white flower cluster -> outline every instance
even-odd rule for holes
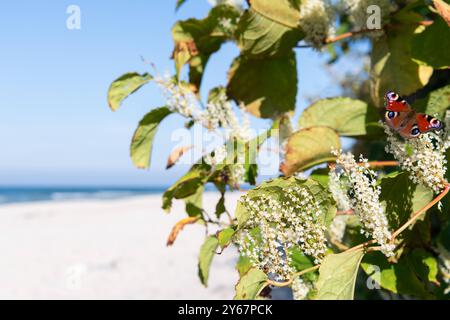
[[[205,109],[201,109],[199,105],[199,101],[187,86],[180,85],[169,75],[162,76],[158,75],[154,80],[161,88],[166,99],[166,105],[172,112],[176,112],[185,117],[193,120],[194,122],[199,123],[209,130],[216,130],[223,127],[229,137],[235,137],[241,140],[246,141],[250,139],[251,135],[250,121],[246,112],[240,106],[242,118],[241,123],[234,111],[231,103],[224,92],[220,93],[219,97],[212,102],[208,103]]]
[[[154,81],[158,84],[162,91],[166,99],[166,105],[172,112],[176,112],[185,117],[190,118],[194,118],[197,110],[198,112],[197,100],[190,89],[184,86],[179,86],[176,82],[168,73],[163,76],[158,75],[154,77]]]
[[[291,287],[293,295],[294,300],[304,300],[307,298],[310,291],[312,287],[311,283],[305,280],[301,279],[301,277],[298,277],[294,279]]]
[[[290,265],[291,259],[288,253],[292,247],[297,246],[307,255],[314,258],[316,264],[320,262],[327,248],[325,233],[326,228],[320,221],[319,217],[321,213],[320,207],[306,187],[296,187],[286,188],[285,193],[276,198],[269,193],[255,199],[250,199],[246,196],[242,197],[240,201],[246,208],[250,215],[245,227],[240,232],[239,240],[237,242],[241,253],[249,257],[253,265],[278,279],[288,279],[295,270]]]
[[[385,24],[390,13],[392,9],[392,6],[390,0],[343,0],[343,4],[348,14],[350,19],[353,23],[357,31],[358,30],[367,29],[369,16],[373,15],[375,13],[367,9],[370,7],[373,6],[379,7],[379,11],[380,27],[381,27]],[[373,32],[366,34],[369,36],[376,37],[381,35],[384,33],[381,31],[379,32]],[[378,18],[375,15],[374,18]]]
[[[439,135],[430,132],[422,135],[414,139],[401,140],[388,126],[384,125],[387,138],[386,152],[391,153],[395,159],[399,161],[400,167],[404,170],[410,173],[409,176],[414,183],[419,183],[431,189],[438,194],[444,187],[446,182],[445,177],[447,163],[445,153],[449,146],[448,142],[443,140]]]
[[[350,198],[351,203],[351,207],[360,220],[363,227],[362,232],[368,237],[370,236],[380,244],[382,252],[387,256],[392,256],[396,245],[390,244],[391,235],[384,209],[380,202],[379,198],[381,191],[380,187],[376,185],[376,173],[369,169],[367,158],[360,157],[360,163],[356,162],[354,156],[350,153],[344,153],[333,150],[333,152],[337,157],[336,163],[342,168],[342,174],[347,178],[348,189],[352,194]]]
[[[335,31],[333,26],[334,18],[334,12],[329,1],[325,0],[302,0],[300,7],[300,26],[305,34],[305,42],[309,44],[316,49],[320,49],[324,45],[326,38],[334,35]]]
[[[212,102],[208,103],[205,110],[199,115],[199,119],[204,126],[211,130],[215,130],[220,127],[227,129],[231,137],[235,137],[244,141],[250,140],[250,125],[248,117],[246,113],[242,112],[243,120],[241,124],[233,110],[231,102],[227,98],[225,93],[221,92],[219,96]]]

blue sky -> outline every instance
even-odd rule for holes
[[[206,0],[190,0],[176,13],[175,0],[87,1],[16,0],[3,3],[0,13],[0,30],[2,46],[0,53],[0,185],[71,185],[152,186],[169,184],[186,170],[186,166],[179,166],[167,172],[164,168],[171,146],[166,140],[171,131],[183,125],[183,118],[173,116],[163,123],[157,135],[154,148],[152,169],[145,171],[134,169],[129,158],[129,143],[137,123],[146,112],[165,103],[157,87],[150,84],[128,99],[120,110],[114,114],[107,107],[106,94],[111,81],[127,71],[152,72],[141,60],[141,56],[157,65],[160,71],[173,71],[173,62],[169,59],[172,48],[170,29],[176,20],[205,16],[211,7]],[[329,74],[323,69],[324,57],[310,49],[297,50],[299,78],[298,110],[307,106],[304,97],[311,95],[332,96],[338,93]],[[226,82],[226,72],[232,60],[239,52],[233,44],[227,44],[212,59],[208,66],[203,90]],[[81,30],[67,30],[66,25],[66,9],[71,3],[81,7]],[[265,125],[260,121],[254,121],[257,126]]]

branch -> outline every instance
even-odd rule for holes
[[[399,162],[397,161],[372,161],[367,163],[370,165],[368,166],[373,167],[379,167],[394,166],[398,166],[399,164]],[[362,162],[361,165],[363,164]]]
[[[324,46],[330,44],[346,39],[351,38],[357,35],[380,31],[384,30],[384,28],[378,29],[373,29],[363,28],[365,29],[356,30],[347,32],[334,37],[330,37],[326,38],[323,44]],[[434,22],[430,20],[423,20],[425,21],[421,21],[414,23],[419,25],[428,26],[430,25]],[[297,45],[296,48],[309,48],[312,46],[310,45]],[[384,27],[394,27],[394,25],[387,25]]]
[[[450,184],[446,182],[444,190],[434,199],[424,207],[412,215],[412,217],[398,229],[393,233],[391,239],[391,243],[393,243],[398,235],[399,235],[406,229],[424,213],[429,209],[432,207],[442,199],[450,190]]]

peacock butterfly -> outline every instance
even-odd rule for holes
[[[443,125],[440,120],[427,114],[419,113],[412,109],[406,100],[405,100],[395,92],[390,91],[385,94],[385,119],[388,126],[400,134],[403,138],[417,138],[420,134],[431,131],[436,131],[442,129]]]

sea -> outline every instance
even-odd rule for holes
[[[163,193],[167,187],[150,187],[146,188],[140,187],[0,187],[0,205],[5,204],[30,202],[43,201],[78,200],[76,199],[116,199],[134,196]]]

